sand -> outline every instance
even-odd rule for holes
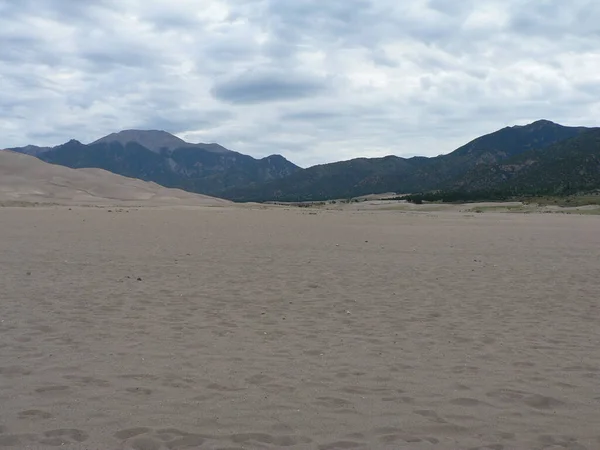
[[[169,189],[152,182],[147,182],[122,176],[100,169],[91,168],[75,169],[43,162],[35,157],[6,150],[0,150],[0,206],[26,206],[40,204],[79,205],[91,205],[168,206],[176,205],[201,206],[222,206],[232,202],[212,197],[191,193],[178,189]]]
[[[27,449],[63,448],[76,449],[432,449],[600,449],[600,353],[599,300],[600,218],[596,216],[398,211],[314,210],[302,208],[225,207],[187,208],[98,208],[71,207],[0,208],[0,447]]]

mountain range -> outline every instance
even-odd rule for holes
[[[163,131],[127,130],[111,134],[87,145],[75,140],[56,147],[27,146],[10,150],[35,156],[47,162],[75,168],[100,168],[119,174],[203,194],[239,201],[314,201],[388,192],[409,193],[437,190],[471,192],[475,191],[508,190],[517,193],[563,193],[600,188],[600,128],[566,127],[544,119],[527,125],[507,127],[478,138],[448,154],[435,157],[403,157],[361,158],[310,167],[302,169],[278,154],[259,159],[229,150],[217,144],[192,144]]]
[[[51,148],[31,146],[8,149],[17,152],[29,154],[47,162],[74,168],[101,168],[117,174],[148,181],[152,181],[164,186],[178,188],[197,193],[219,197],[227,189],[248,184],[265,182],[290,175],[301,169],[278,154],[259,159],[229,150],[217,144],[191,144],[164,131],[152,130],[125,130],[120,132],[111,134],[86,145],[76,140]]]

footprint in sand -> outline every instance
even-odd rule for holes
[[[19,420],[20,419],[49,419],[53,417],[53,415],[47,412],[40,410],[26,410],[18,413]]]
[[[237,388],[223,385],[216,383],[211,383],[206,386],[207,389],[223,392],[233,392],[242,391],[245,389],[241,388]]]
[[[151,438],[147,436],[141,436],[143,437],[138,437],[131,440],[126,443],[124,448],[134,450],[161,450],[164,448],[161,443],[161,442]]]
[[[536,409],[547,410],[553,409],[566,405],[563,401],[555,398],[516,390],[506,389],[501,389],[487,393],[487,397],[507,403],[523,402],[526,405]]]
[[[308,444],[312,442],[310,438],[291,436],[276,436],[264,433],[243,433],[241,434],[236,434],[231,436],[231,439],[234,443],[248,445],[253,443],[274,445],[276,447],[274,448],[295,446],[301,444]]]
[[[341,398],[331,397],[318,397],[316,403],[317,405],[329,408],[347,408],[352,406],[351,402]]]
[[[63,377],[67,380],[72,381],[82,386],[108,387],[110,384],[109,382],[104,380],[95,378],[90,376],[83,376],[67,375]]]
[[[414,413],[423,417],[427,418],[436,423],[445,424],[447,423],[447,421],[440,417],[435,411],[431,410],[415,410]]]
[[[468,450],[504,450],[505,448],[506,447],[502,444],[491,444],[491,445],[476,447],[471,448]]]
[[[169,450],[173,450],[188,449],[197,448],[202,445],[207,440],[203,437],[198,435],[186,435],[166,442],[166,445]]]
[[[318,450],[345,450],[362,448],[366,448],[368,447],[364,444],[352,441],[338,441],[326,444],[319,445]]]
[[[118,378],[129,380],[142,381],[146,380],[150,381],[154,381],[158,380],[158,377],[154,375],[146,374],[127,374],[123,375],[119,375]]]
[[[451,399],[450,404],[465,407],[488,406],[492,406],[487,403],[486,403],[474,398],[464,397],[459,398]]]
[[[541,435],[538,439],[544,447],[542,448],[562,448],[570,450],[588,450],[587,447],[579,443],[577,438],[573,436],[563,436]]]
[[[49,385],[51,386],[46,386],[35,389],[35,392],[42,394],[63,394],[70,390],[69,386],[59,385]]]
[[[133,387],[131,388],[126,388],[125,390],[130,393],[139,395],[143,395],[147,396],[152,394],[152,390],[147,388],[137,387]]]
[[[524,400],[524,403],[533,408],[546,410],[553,409],[563,406],[565,403],[553,397],[544,396],[536,394],[529,396]]]
[[[9,377],[19,377],[31,374],[31,370],[28,369],[24,367],[18,366],[9,366],[7,367],[0,367],[0,375],[3,375]]]
[[[499,389],[492,391],[488,392],[486,395],[492,399],[507,403],[512,403],[517,402],[524,398],[527,394],[527,392],[510,389]]]
[[[427,442],[434,445],[439,443],[438,439],[430,437],[421,438],[403,433],[398,434],[390,434],[381,436],[379,440],[383,443],[387,444],[402,443],[413,444],[423,442]]]
[[[207,440],[213,437],[190,433],[173,428],[168,428],[155,430],[144,427],[138,427],[136,428],[124,429],[117,432],[113,435],[117,439],[123,441],[122,448],[134,450],[161,450],[165,449],[172,450],[178,450],[198,448],[204,444]]]
[[[114,437],[120,440],[125,440],[150,432],[151,430],[150,428],[140,427],[136,427],[138,428],[124,429],[119,431],[114,434]]]
[[[253,385],[262,385],[268,383],[272,381],[272,378],[266,375],[262,374],[256,374],[246,379],[246,383]]]
[[[78,429],[57,429],[55,430],[51,430],[44,433],[45,438],[39,441],[41,444],[53,446],[61,446],[85,442],[88,440],[89,436],[86,432]]]

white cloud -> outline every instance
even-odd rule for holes
[[[198,1],[136,0],[31,0],[0,2],[0,148],[32,144],[55,145],[74,138],[85,142],[124,128],[162,128],[191,140],[217,142],[232,149],[257,156],[280,153],[302,166],[361,156],[436,154],[447,152],[481,134],[506,126],[545,118],[571,125],[596,125],[600,103],[600,4],[592,0],[545,1],[509,0],[408,0],[401,2],[390,0],[214,0]]]

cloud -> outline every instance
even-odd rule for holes
[[[600,86],[597,75],[600,59],[600,4],[592,0],[538,0],[463,0],[325,0],[204,0],[201,5],[195,0],[93,0],[27,0],[0,3],[0,148],[30,144],[55,145],[73,138],[86,142],[125,128],[162,128],[190,140],[212,142],[259,157],[278,152],[303,166],[361,156],[436,154],[448,152],[478,135],[506,126],[545,118],[571,125],[597,125],[600,109]]]
[[[275,71],[261,72],[249,71],[224,81],[216,83],[212,91],[213,95],[220,100],[236,104],[252,104],[276,101],[301,99],[314,96],[327,90],[328,84],[326,80],[308,74],[296,73],[289,73],[285,71]]]

